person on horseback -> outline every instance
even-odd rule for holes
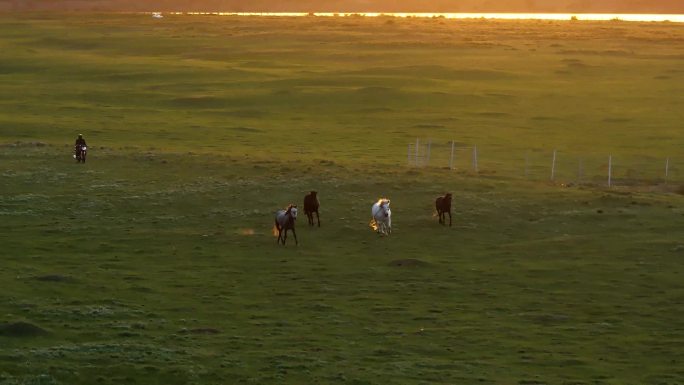
[[[78,146],[86,146],[86,142],[82,134],[79,134],[78,137],[75,142],[75,147],[78,148],[80,147]]]
[[[74,151],[74,157],[79,161],[85,162],[85,154],[83,151],[84,148],[86,148],[86,142],[82,134],[79,134],[75,142]]]

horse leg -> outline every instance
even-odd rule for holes
[[[452,220],[451,211],[448,211],[449,216],[450,220],[449,225],[451,228],[452,224]]]
[[[318,209],[315,211],[316,215],[318,224],[318,227],[320,227],[320,218],[319,214]],[[312,220],[312,226],[313,224],[313,219]],[[313,217],[313,215],[311,216]]]
[[[295,229],[296,228],[292,227],[293,237],[294,235],[296,245],[298,245],[298,242]]]

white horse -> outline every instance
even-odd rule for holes
[[[377,232],[388,236],[391,232],[391,219],[390,200],[388,199],[382,198],[372,205],[371,211],[372,217],[370,223],[370,227]]]
[[[276,211],[275,221],[273,231],[274,235],[278,236],[277,242],[280,243],[281,239],[284,246],[286,242],[288,230],[292,230],[295,240],[296,244],[298,244],[297,238],[295,230],[295,222],[297,218],[297,206],[290,204],[287,209],[283,210]]]

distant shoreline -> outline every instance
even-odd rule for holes
[[[195,12],[190,11],[186,12],[141,12],[145,14],[177,15],[186,16],[250,16],[273,17],[385,17],[408,18],[433,18],[456,19],[531,20],[555,20],[560,21],[567,20],[590,21],[618,21],[641,22],[665,22],[684,23],[684,14],[660,14],[580,13],[494,13],[487,12],[479,13],[438,13],[418,12],[414,13],[400,12],[388,12],[384,13],[378,12]]]
[[[0,15],[9,15],[13,14],[22,15],[40,14],[44,15],[51,14],[57,15],[62,14],[114,14],[153,15],[163,19],[163,16],[218,16],[241,17],[357,17],[380,18],[402,18],[468,20],[477,20],[484,19],[488,20],[531,21],[604,21],[654,23],[684,23],[684,14],[644,13],[639,14],[631,13],[530,13],[508,12],[483,12],[479,13],[471,12],[379,12],[245,12],[223,11],[126,11],[106,10],[61,10],[57,11],[41,10],[4,10],[0,7]]]

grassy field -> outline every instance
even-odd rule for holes
[[[556,147],[562,154],[650,159],[683,159],[684,27],[673,24],[465,21],[431,19],[167,17],[159,21],[143,15],[0,15],[0,384],[333,384],[684,384],[684,286],[682,278],[684,199],[677,185],[603,187],[554,184],[519,178],[523,153],[544,154]],[[406,145],[417,137],[477,146],[482,152],[482,173],[406,167]],[[321,198],[322,227],[309,229],[303,216],[298,224],[300,245],[277,246],[271,231],[274,210],[298,202],[313,188]],[[394,234],[380,238],[368,228],[370,204],[382,194],[392,199]],[[446,191],[454,192],[454,227],[440,227],[432,214],[433,198]],[[82,131],[91,148],[88,164],[76,164],[70,156],[73,139]],[[638,164],[629,166],[651,181],[654,173]]]

